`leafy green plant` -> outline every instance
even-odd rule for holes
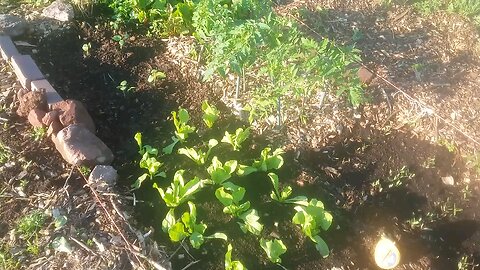
[[[248,201],[241,203],[241,201],[245,194],[245,188],[236,185],[230,182],[225,182],[222,186],[216,190],[215,195],[217,198],[224,206],[223,213],[230,214],[242,220],[244,222],[237,222],[244,233],[248,231],[255,235],[259,235],[263,229],[263,225],[259,221],[260,218],[257,211],[254,209],[250,209],[250,202]]]
[[[117,42],[121,50],[124,47],[129,37],[129,35],[127,34],[119,35],[118,33],[116,36],[115,34],[112,38],[113,41]]]
[[[193,248],[199,249],[206,239],[211,239],[215,238],[220,239],[227,241],[227,236],[223,233],[215,233],[209,236],[204,236],[205,231],[208,226],[202,223],[197,223],[197,213],[195,204],[189,201],[188,203],[189,207],[189,212],[184,212],[182,215],[180,220],[176,221],[174,214],[174,208],[170,209],[166,217],[162,223],[162,228],[164,232],[168,232],[170,239],[174,242],[178,242],[188,237]]]
[[[34,211],[20,219],[17,225],[17,230],[24,239],[28,240],[34,236],[35,236],[38,231],[43,227],[45,222],[47,218],[47,215],[42,212],[37,210],[38,211]]]
[[[226,161],[224,165],[220,162],[216,156],[214,156],[212,160],[212,164],[207,168],[207,171],[210,176],[213,183],[219,185],[231,178],[232,173],[233,174],[237,167],[238,162],[236,160],[232,160]]]
[[[308,199],[304,196],[297,196],[293,198],[289,199],[288,199],[292,193],[292,189],[291,186],[287,186],[280,190],[279,183],[278,175],[274,173],[269,173],[268,176],[270,180],[272,183],[274,190],[271,192],[270,197],[274,200],[283,203],[283,202],[288,203],[296,203],[304,201]]]
[[[187,124],[189,122],[190,118],[190,117],[187,110],[181,108],[180,110],[179,108],[178,114],[174,110],[172,113],[174,124],[176,129],[175,134],[178,139],[182,142],[188,138],[189,134],[194,132],[196,128]]]
[[[118,91],[119,89],[123,94],[125,97],[126,93],[127,93],[131,92],[135,90],[135,87],[129,86],[127,81],[124,80],[120,82],[120,83],[117,87]]]
[[[10,269],[8,270],[19,269],[20,267],[20,262],[17,261],[11,254],[11,252],[9,248],[3,244],[0,247],[0,268],[5,270]]]
[[[11,152],[9,148],[1,142],[0,143],[0,165],[3,164],[8,161],[11,156]]]
[[[197,152],[195,149],[186,147],[182,148],[179,149],[177,153],[182,154],[188,157],[192,160],[198,165],[204,165],[209,156],[212,149],[217,145],[218,145],[218,141],[214,139],[210,139],[208,143],[208,148],[207,152],[203,152],[201,149]]]
[[[267,241],[266,239],[262,238],[260,240],[260,245],[265,252],[272,263],[280,264],[281,260],[280,256],[286,252],[287,248],[281,240],[274,239],[274,240]]]
[[[215,106],[212,106],[208,104],[208,100],[207,102],[206,100],[202,102],[202,106],[203,116],[202,118],[204,122],[208,128],[212,128],[215,122],[218,120],[220,112]]]
[[[175,174],[172,182],[170,186],[165,191],[161,188],[155,183],[154,183],[153,187],[157,189],[161,197],[165,202],[168,207],[176,207],[185,201],[190,200],[193,195],[198,192],[202,189],[204,185],[204,181],[196,177],[185,183],[183,175],[185,171],[183,170],[178,170]]]
[[[243,176],[250,174],[254,172],[266,172],[270,170],[278,169],[282,167],[284,162],[282,155],[284,153],[283,149],[279,148],[275,150],[271,155],[271,148],[267,147],[262,150],[261,154],[260,159],[253,162],[252,166],[240,165],[237,173],[238,175]]]
[[[142,133],[136,133],[134,137],[137,143],[139,149],[138,153],[142,155],[142,157],[139,163],[139,167],[148,171],[141,176],[130,186],[134,189],[138,189],[144,181],[148,179],[152,180],[156,177],[161,177],[165,178],[167,174],[163,171],[159,171],[163,164],[157,160],[158,151],[159,150],[149,145],[143,145],[142,140]]]
[[[227,131],[225,131],[225,134],[221,141],[229,144],[232,145],[234,151],[239,151],[241,148],[241,144],[246,140],[247,140],[250,135],[250,128],[245,129],[245,130],[242,128],[238,128],[235,133],[236,134],[231,134]]]
[[[225,270],[247,270],[247,268],[239,261],[232,261],[231,257],[232,249],[233,249],[231,244],[228,244],[227,251],[225,255]]]
[[[32,132],[32,137],[35,141],[39,141],[43,139],[46,136],[47,130],[45,127],[34,127],[33,131]]]
[[[328,257],[329,253],[329,248],[325,241],[321,238],[319,234],[322,230],[327,231],[332,223],[333,217],[330,213],[325,210],[322,202],[312,198],[309,202],[301,202],[302,205],[298,205],[295,207],[296,213],[292,219],[294,224],[300,225],[303,233],[312,240],[315,244],[316,249],[317,249],[323,258]]]
[[[157,80],[165,79],[166,78],[166,74],[164,72],[154,69],[152,69],[148,78],[147,79],[148,82],[154,84],[155,84]]]

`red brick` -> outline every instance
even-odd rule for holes
[[[0,51],[3,59],[7,61],[10,61],[11,57],[15,55],[19,55],[19,53],[15,45],[9,36],[0,36]]]
[[[59,102],[64,100],[62,98],[54,88],[47,80],[43,79],[44,80],[36,80],[31,82],[31,87],[32,91],[42,91],[43,88],[45,91],[48,105],[50,106],[55,103]]]
[[[372,81],[375,75],[371,72],[365,68],[364,67],[360,67],[357,74],[359,78],[361,83],[367,85]]]
[[[31,83],[32,81],[44,79],[44,76],[32,58],[28,55],[15,55],[11,57],[11,63],[15,73],[16,73],[18,79],[24,88],[31,90]]]

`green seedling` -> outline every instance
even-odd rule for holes
[[[89,176],[91,172],[91,170],[88,166],[84,165],[79,166],[78,168],[82,175],[87,176]]]
[[[188,157],[192,160],[198,165],[204,165],[209,156],[212,149],[217,145],[218,145],[218,141],[214,139],[210,139],[208,143],[208,148],[207,152],[203,152],[202,150],[196,151],[195,149],[186,147],[184,148],[180,148],[178,151],[179,154],[182,154]]]
[[[225,255],[225,270],[247,270],[247,268],[239,261],[232,261],[231,257],[232,249],[233,249],[231,244],[228,244],[227,251]]]
[[[189,134],[194,132],[196,128],[187,124],[190,119],[190,117],[187,110],[181,108],[180,110],[179,108],[178,114],[174,110],[172,113],[174,124],[176,129],[175,134],[178,139],[182,142],[188,138]]]
[[[157,160],[158,151],[159,150],[149,145],[143,145],[142,140],[142,133],[136,133],[134,137],[137,143],[139,149],[138,153],[142,154],[142,158],[139,163],[139,167],[148,171],[140,176],[131,186],[133,190],[140,188],[143,182],[148,179],[152,180],[157,177],[161,177],[165,178],[167,174],[159,169],[164,165]]]
[[[253,162],[252,166],[240,165],[237,173],[240,176],[244,176],[250,174],[254,172],[266,172],[270,170],[276,170],[282,167],[284,162],[282,155],[284,153],[283,149],[279,148],[275,150],[271,155],[271,148],[267,147],[262,150],[261,154],[260,159]]]
[[[127,40],[128,40],[129,36],[128,34],[120,35],[117,34],[112,37],[112,40],[118,43],[121,50],[125,45]]]
[[[31,137],[36,141],[40,141],[46,136],[47,130],[45,127],[34,127]]]
[[[256,209],[249,209],[239,217],[243,222],[237,222],[244,233],[249,232],[250,232],[255,235],[260,235],[263,229],[263,224],[259,223],[260,217]]]
[[[272,263],[280,264],[281,260],[280,256],[286,252],[287,248],[281,240],[276,239],[268,241],[261,237],[260,241],[260,245],[265,252]]]
[[[161,188],[155,183],[154,183],[153,187],[157,189],[161,197],[165,202],[168,207],[176,207],[182,203],[188,200],[196,193],[201,190],[204,186],[204,180],[201,180],[197,177],[195,177],[186,183],[185,182],[183,175],[185,171],[184,170],[180,170],[175,173],[173,180],[170,187],[168,187],[165,191]]]
[[[166,74],[164,72],[156,70],[157,69],[152,69],[150,72],[150,74],[147,80],[150,83],[154,84],[158,81],[156,80],[161,80],[166,78]]]
[[[291,186],[287,186],[280,190],[279,185],[279,181],[278,176],[274,173],[269,173],[268,176],[270,179],[272,183],[274,190],[271,192],[270,197],[274,200],[283,203],[297,203],[302,201],[306,201],[308,199],[304,196],[297,196],[293,198],[289,199],[288,199],[292,193],[292,189]]]
[[[235,133],[236,134],[231,134],[227,131],[225,131],[225,134],[221,141],[229,144],[232,145],[234,151],[239,151],[241,148],[241,144],[249,137],[250,133],[250,128],[245,129],[245,130],[242,128],[238,128]]]
[[[219,185],[223,183],[227,180],[231,178],[232,174],[234,173],[236,169],[238,164],[236,160],[232,160],[226,161],[224,165],[220,162],[216,156],[214,156],[212,160],[212,164],[207,168],[207,171],[210,176],[213,183]]]
[[[260,218],[257,211],[254,209],[250,209],[250,202],[248,201],[240,203],[243,198],[245,194],[245,188],[236,185],[230,182],[225,182],[222,186],[216,190],[215,195],[217,198],[224,206],[223,213],[229,214],[238,218],[244,222],[237,222],[244,233],[248,231],[255,235],[259,235],[263,229],[263,225],[259,221]]]
[[[173,136],[170,138],[172,139],[172,143],[162,149],[162,151],[163,153],[168,155],[172,153],[175,146],[180,140],[177,137]]]
[[[202,106],[203,116],[202,118],[204,122],[208,128],[212,128],[214,124],[218,119],[219,117],[220,111],[214,106],[209,105],[207,101],[206,100],[202,102]]]
[[[300,225],[303,233],[312,240],[315,244],[316,249],[318,250],[322,257],[326,258],[329,254],[329,249],[327,243],[318,235],[322,230],[324,231],[328,230],[332,223],[333,217],[330,213],[325,210],[322,202],[312,198],[309,202],[302,202],[294,208],[297,211],[292,220],[294,224]]]
[[[147,153],[150,155],[158,156],[158,150],[155,148],[149,145],[143,145],[142,138],[142,134],[139,132],[137,132],[134,137],[134,138],[137,143],[138,149],[139,149],[138,153],[143,156],[146,152]]]
[[[86,57],[90,55],[90,51],[91,47],[92,47],[90,42],[88,43],[86,43],[82,45],[82,49],[84,57]]]
[[[124,81],[121,81],[119,85],[118,84],[117,89],[121,91],[125,97],[126,93],[127,93],[131,92],[135,90],[135,87],[132,87],[128,85],[127,81],[123,80]]]
[[[222,239],[227,241],[227,236],[223,233],[215,233],[209,236],[204,236],[205,231],[208,226],[202,223],[197,223],[197,215],[196,208],[195,204],[189,201],[188,203],[189,207],[189,212],[184,212],[182,215],[180,220],[176,221],[174,214],[174,208],[170,209],[166,217],[162,223],[162,228],[164,232],[168,232],[170,239],[174,242],[179,242],[188,237],[193,248],[199,249],[206,239],[215,239],[213,238]]]

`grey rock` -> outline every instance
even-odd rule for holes
[[[64,22],[72,20],[74,17],[74,10],[73,6],[65,1],[61,0],[57,0],[42,10],[42,16],[60,21]]]
[[[25,33],[28,27],[28,23],[22,18],[18,16],[7,14],[0,14],[0,34],[6,35],[14,37],[22,35]]]
[[[107,165],[111,163],[114,157],[112,151],[96,136],[89,130],[82,125],[73,124],[68,126],[59,131],[56,136],[52,136],[52,140],[54,143],[56,148],[67,162],[73,165],[79,166],[84,165],[89,166],[93,166],[101,164]]]
[[[111,166],[101,165],[97,165],[92,171],[88,179],[91,186],[95,188],[100,191],[106,191],[109,187],[113,187],[116,184],[118,177],[117,171]]]

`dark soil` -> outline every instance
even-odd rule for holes
[[[264,236],[279,236],[290,249],[282,258],[282,265],[289,269],[330,269],[337,266],[346,269],[375,269],[372,254],[375,244],[383,234],[397,242],[402,255],[401,269],[456,269],[460,257],[467,255],[476,261],[480,260],[479,188],[477,182],[466,183],[462,181],[467,170],[465,162],[458,153],[419,137],[403,126],[386,130],[364,123],[373,118],[352,121],[352,127],[338,136],[323,137],[323,146],[314,147],[289,145],[285,157],[285,166],[279,171],[280,179],[294,187],[294,195],[304,195],[322,200],[334,217],[334,223],[328,232],[322,234],[331,249],[331,256],[322,260],[312,244],[291,221],[294,211],[292,207],[278,204],[269,200],[270,184],[264,174],[255,174],[244,179],[234,178],[234,182],[248,189],[247,198],[260,213],[265,227]],[[205,138],[209,133],[220,140],[224,129],[232,131],[243,123],[229,115],[220,101],[221,93],[214,91],[213,86],[197,81],[195,63],[183,67],[167,48],[192,41],[187,38],[167,42],[146,37],[143,33],[133,34],[123,49],[110,38],[114,35],[107,24],[90,21],[55,33],[39,41],[34,36],[30,42],[37,43],[38,53],[33,55],[43,72],[49,75],[49,80],[64,98],[78,99],[85,104],[98,128],[98,135],[115,153],[115,166],[119,171],[123,190],[128,190],[130,185],[141,173],[136,162],[139,158],[133,137],[136,132],[143,132],[145,142],[160,149],[168,143],[173,131],[169,113],[180,106],[190,110],[195,126],[201,126],[200,103],[206,99],[221,108],[225,115],[217,130],[198,133]],[[241,232],[235,220],[223,214],[221,205],[213,198],[214,188],[207,188],[196,196],[199,217],[209,226],[207,232],[225,231],[234,247],[233,260],[240,260],[251,269],[281,269],[268,262],[255,237]],[[58,172],[66,172],[59,154],[52,154],[53,145],[41,149],[27,137],[28,126],[13,126],[1,134],[2,142],[25,150],[28,156],[44,164],[45,168],[31,167],[27,173],[41,177],[33,188],[38,193],[62,186]],[[141,226],[155,228],[155,239],[173,255],[179,243],[172,244],[159,226],[167,210],[155,190],[147,186],[135,193],[139,200],[136,215]],[[175,269],[180,269],[197,260],[189,269],[223,269],[226,244],[219,239],[205,242],[200,251],[180,249],[171,260]],[[260,136],[254,136],[246,155],[238,158],[252,159],[268,144],[276,146],[279,142]],[[189,159],[165,156],[165,166],[170,172],[190,166]],[[24,203],[20,201],[1,208],[1,220],[8,220],[18,214]],[[146,81],[152,68],[165,72],[168,78],[153,85]],[[396,63],[386,61],[380,64],[395,66],[390,72],[396,74],[403,80],[411,80],[414,75],[406,70],[397,69]],[[365,32],[374,15],[364,12],[353,12],[348,16],[357,17],[363,22],[362,28]],[[375,41],[366,39],[360,45],[369,61],[379,63],[368,46]],[[123,79],[136,88],[130,93],[122,93],[116,88]],[[7,181],[14,178],[22,171],[18,165],[15,170],[2,172],[2,177]],[[92,45],[90,55],[84,57],[81,46],[89,41]],[[453,186],[444,184],[441,177],[452,176],[455,181]],[[450,65],[459,66],[464,58],[453,59]],[[194,146],[202,138],[194,136],[191,141]],[[193,177],[194,172],[190,168],[186,173]],[[159,181],[159,185],[166,186],[166,182]],[[336,31],[333,25],[329,35]]]

